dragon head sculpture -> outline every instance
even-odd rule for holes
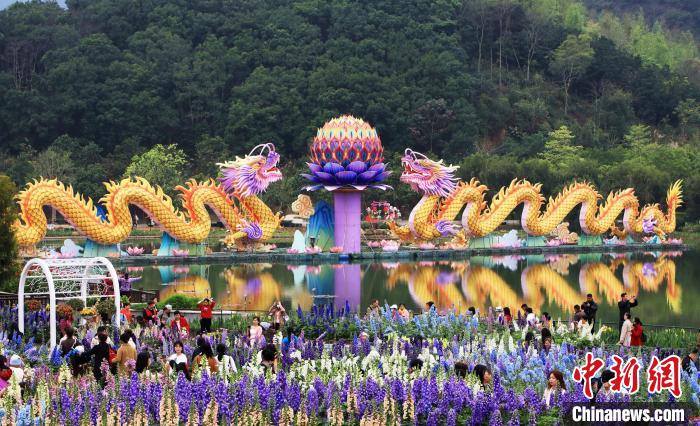
[[[281,180],[283,176],[277,166],[280,157],[272,143],[268,143],[259,145],[253,148],[249,154],[242,158],[237,156],[235,160],[217,164],[221,170],[221,176],[219,180],[224,188],[228,192],[232,192],[242,197],[256,196],[265,191],[271,183]]]
[[[457,184],[458,178],[454,176],[454,172],[458,169],[459,166],[445,165],[442,160],[438,161],[434,161],[422,154],[414,151],[410,149],[406,149],[404,155],[401,159],[403,170],[400,180],[409,185],[415,191],[423,194],[447,197],[455,190]]]

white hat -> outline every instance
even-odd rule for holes
[[[22,361],[20,357],[16,354],[13,354],[10,358],[9,365],[12,367],[19,367],[22,365]]]
[[[362,336],[365,335],[363,336],[369,337],[369,335],[366,331],[362,331],[360,334],[360,336]]]
[[[170,310],[172,310],[172,305],[168,304],[163,308]]]
[[[504,311],[502,310],[504,309],[500,306],[498,306],[494,309],[498,312]]]
[[[397,305],[395,304],[394,304],[390,306],[390,309],[398,309]]]

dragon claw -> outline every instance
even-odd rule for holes
[[[454,235],[458,232],[457,226],[450,221],[444,220],[440,220],[435,224],[435,228],[440,234],[443,237]]]

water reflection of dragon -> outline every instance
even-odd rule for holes
[[[620,293],[624,291],[636,294],[640,288],[650,292],[657,292],[666,281],[666,298],[673,313],[681,313],[681,287],[676,282],[676,272],[674,260],[663,257],[652,263],[623,259],[610,265],[600,262],[583,263],[578,277],[579,289],[572,288],[567,279],[546,264],[537,264],[526,267],[521,274],[522,297],[492,268],[466,263],[455,263],[450,267],[454,272],[450,274],[443,272],[437,267],[423,267],[413,264],[403,264],[391,271],[386,281],[394,282],[405,281],[414,302],[420,305],[430,300],[434,301],[441,310],[456,308],[463,310],[471,304],[483,311],[490,306],[508,306],[516,310],[524,302],[539,312],[546,302],[558,306],[563,312],[571,312],[574,304],[581,301],[589,291],[599,303],[605,300],[610,305],[616,305]],[[620,264],[625,264],[621,282],[615,274]],[[457,283],[461,275],[461,293]],[[449,276],[453,279],[439,279]]]
[[[16,236],[20,245],[29,246],[38,243],[45,235],[47,228],[47,219],[43,211],[43,206],[51,206],[60,212],[66,220],[89,239],[104,245],[115,244],[127,238],[132,229],[132,219],[128,204],[139,206],[166,232],[179,241],[198,244],[206,239],[212,225],[206,206],[210,207],[232,233],[230,239],[238,241],[261,241],[270,237],[278,227],[280,219],[257,196],[265,190],[269,184],[283,178],[277,167],[279,157],[272,144],[257,146],[249,155],[221,165],[223,177],[220,185],[211,180],[201,183],[191,180],[184,186],[178,186],[185,212],[177,210],[168,196],[158,187],[153,186],[143,178],[125,179],[118,183],[113,182],[105,183],[107,193],[101,200],[106,210],[106,219],[101,219],[92,200],[75,193],[72,188],[54,179],[35,181],[17,195],[20,208],[20,220],[15,224]],[[233,199],[238,200],[242,213],[233,203]]]
[[[501,188],[488,206],[485,198],[486,186],[473,179],[467,183],[459,181],[455,174],[458,166],[445,165],[442,161],[434,161],[419,153],[407,149],[402,159],[403,170],[400,180],[423,195],[410,214],[407,226],[400,227],[390,222],[390,229],[402,240],[431,240],[455,232],[451,223],[463,208],[462,221],[463,230],[469,237],[482,237],[493,232],[520,204],[524,205],[520,224],[528,234],[535,236],[548,235],[577,205],[581,205],[579,220],[584,232],[591,235],[599,235],[615,227],[615,220],[623,212],[624,232],[642,234],[643,219],[654,217],[657,222],[657,227],[665,233],[671,233],[675,228],[675,211],[682,202],[680,181],[675,182],[670,188],[667,195],[668,212],[664,215],[657,204],[646,206],[639,210],[639,202],[632,189],[626,189],[609,194],[605,202],[598,206],[599,193],[589,183],[574,183],[566,188],[554,198],[550,198],[544,211],[540,211],[545,199],[540,190],[541,184],[533,184],[525,180],[513,180],[509,186]]]
[[[227,284],[226,291],[222,294],[218,294],[218,302],[225,306],[253,310],[264,311],[270,308],[274,302],[281,299],[282,293],[282,288],[278,282],[269,271],[265,271],[265,267],[255,265],[251,267],[245,267],[227,268],[223,273],[223,277]]]

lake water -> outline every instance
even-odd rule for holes
[[[696,277],[700,276],[700,253],[692,251],[639,254],[608,254],[478,257],[458,261],[392,262],[326,265],[246,264],[227,265],[223,264],[199,265],[124,267],[133,276],[143,276],[133,287],[159,291],[161,301],[176,293],[201,298],[213,295],[219,307],[246,310],[267,310],[275,300],[281,300],[287,309],[310,309],[312,305],[333,302],[338,306],[348,301],[354,310],[359,308],[363,313],[374,298],[392,305],[402,303],[415,312],[422,310],[426,301],[434,301],[440,311],[454,308],[463,312],[471,305],[484,312],[491,306],[508,306],[514,311],[525,302],[538,313],[549,312],[554,319],[568,317],[573,310],[573,305],[582,303],[587,293],[592,293],[599,306],[598,317],[606,321],[618,321],[617,301],[621,292],[639,296],[639,306],[631,311],[646,324],[700,327],[700,289]]]

